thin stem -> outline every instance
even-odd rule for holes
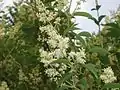
[[[97,13],[97,17],[99,22],[100,13],[99,15],[99,9],[97,9],[97,6],[99,6],[98,1],[99,0],[95,0],[96,7]],[[100,31],[101,31],[100,21],[98,24],[98,32],[101,39],[102,36]],[[101,46],[103,49],[103,42],[102,41],[104,40],[101,40]]]
[[[98,5],[98,0],[95,0],[96,6]]]
[[[77,10],[78,4],[77,4],[73,12],[73,13]]]
[[[97,10],[97,16],[99,21],[99,15],[100,17],[99,13],[99,10]],[[98,26],[99,32],[100,34],[101,27],[100,26],[100,22]]]
[[[100,17],[99,13],[99,9],[98,11],[97,7],[99,4],[98,5],[98,0],[95,0],[96,7],[97,11],[97,17],[99,21],[99,15]],[[101,27],[100,26],[100,22],[98,26],[99,32],[100,34]]]
[[[72,4],[72,0],[70,0],[69,11],[70,13],[71,6]]]

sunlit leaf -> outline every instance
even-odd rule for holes
[[[76,34],[76,39],[80,41],[81,44],[85,46],[86,43],[84,39],[78,34],[77,36]]]
[[[108,54],[108,51],[103,48],[95,46],[95,47],[92,48],[88,51],[94,53],[98,53],[102,56],[104,56]]]
[[[60,85],[66,81],[71,79],[69,78],[72,78],[73,73],[69,72],[67,73],[58,81],[58,85]]]
[[[119,28],[118,24],[116,23],[106,23],[108,24],[104,24],[104,26],[108,26],[112,27]]]
[[[120,88],[120,84],[118,83],[107,83],[109,84],[105,84],[103,87],[103,89],[106,88]]]
[[[91,37],[91,34],[88,32],[84,31],[78,34],[78,35],[87,37]]]
[[[75,11],[74,16],[83,16],[88,18],[92,18],[92,15],[86,12],[76,12]]]
[[[82,85],[83,90],[85,89],[86,90],[88,88],[87,81],[85,78],[81,78],[83,79],[80,79],[80,82]]]
[[[89,64],[91,63],[85,65],[85,66],[93,75],[97,80],[98,78],[97,69],[96,69],[94,64]]]

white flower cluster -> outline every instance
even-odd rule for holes
[[[56,60],[56,59],[53,58],[54,54],[55,53],[45,51],[41,49],[38,51],[40,52],[41,62],[44,63],[45,68],[46,67],[52,62]]]
[[[66,52],[68,47],[69,47],[69,38],[65,37],[64,39],[60,34],[58,34],[56,29],[55,31],[55,28],[51,25],[46,25],[48,26],[40,27],[40,30],[43,34],[44,32],[47,33],[48,37],[47,40],[45,37],[44,41],[47,41],[48,44],[51,50],[52,51],[45,51],[42,49],[39,50],[40,54],[41,59],[40,57],[40,59],[43,64],[44,62],[44,66],[47,67],[50,65],[51,67],[52,65],[52,68],[46,69],[45,73],[50,77],[51,77],[51,80],[55,80],[56,82],[57,78],[57,77],[61,77],[62,74],[64,74],[67,68],[67,65],[63,64],[51,64],[52,62],[57,60],[59,59],[66,58],[74,60],[76,60],[77,63],[85,64],[86,60],[85,62],[85,53],[84,49],[79,49],[79,52],[72,52],[72,51],[69,53]]]
[[[47,37],[41,39],[40,34],[38,37],[38,41],[47,42],[48,46],[49,44],[50,51],[46,51],[43,49],[41,49],[39,50],[40,54],[40,60],[43,64],[44,62],[44,67],[52,67],[47,69],[46,69],[45,73],[52,79],[50,80],[54,80],[56,81],[58,76],[59,78],[61,75],[61,73],[65,73],[65,71],[67,68],[68,67],[64,64],[60,64],[54,63],[56,64],[51,64],[51,62],[52,62],[59,59],[66,57],[67,53],[66,55],[66,49],[67,49],[69,45],[68,41],[69,43],[69,38],[65,37],[64,39],[60,34],[59,35],[57,31],[50,22],[50,21],[54,20],[54,24],[59,24],[59,23],[61,20],[61,18],[56,16],[59,14],[56,12],[51,11],[47,9],[46,10],[47,6],[46,6],[42,3],[43,2],[39,0],[39,2],[37,3],[39,3],[38,7],[39,9],[39,13],[36,15],[39,17],[39,21],[45,23],[50,23],[44,26],[41,26],[39,29],[41,33],[46,33]],[[58,2],[57,6],[59,7],[60,4],[64,4],[62,6],[65,4],[65,0],[59,0],[54,2]]]
[[[50,21],[54,20],[56,18],[56,20],[55,24],[56,22],[57,24],[60,20],[60,18],[57,18],[55,17],[57,17],[58,13],[57,12],[53,12],[47,9],[45,8],[47,8],[43,3],[43,2],[39,0],[37,3],[39,5],[37,5],[39,9],[39,13],[37,13],[38,18],[39,16],[39,21],[43,22],[44,23],[50,22]]]
[[[49,37],[48,36],[47,42],[50,46],[52,48],[60,48],[62,50],[68,48],[68,46],[69,38],[65,37],[64,39],[61,35],[58,34],[56,29],[51,25],[46,25],[48,26],[44,26],[39,28],[42,33],[46,32]],[[46,40],[46,39],[45,38],[45,40]]]
[[[25,81],[29,79],[25,76],[25,75],[23,71],[20,69],[18,75],[19,75],[19,79],[20,83],[21,81]]]
[[[37,85],[41,82],[42,78],[41,80],[41,75],[40,66],[39,65],[33,68],[32,69],[30,73],[28,75],[30,76],[28,76],[30,80],[27,82],[31,85]]]
[[[49,76],[51,80],[57,81],[57,77],[55,77],[60,75],[58,71],[57,70],[53,68],[50,68],[45,71],[45,72],[48,76],[48,78]]]
[[[72,50],[69,54],[69,57],[67,58],[74,60],[76,60],[77,63],[85,64],[86,60],[85,59],[85,54],[86,56],[85,51],[84,49],[79,49],[79,52],[72,52]]]
[[[0,90],[9,90],[7,83],[4,81],[2,81],[0,86]]]
[[[101,80],[103,80],[104,83],[111,83],[115,81],[116,80],[118,79],[114,76],[114,73],[111,67],[107,67],[109,68],[105,68],[104,71],[100,76]]]
[[[60,64],[55,65],[57,64],[53,64],[51,65],[52,62],[57,60],[60,59],[66,58],[74,60],[76,60],[77,63],[85,64],[86,60],[85,62],[85,53],[84,49],[79,49],[79,51],[77,52],[72,52],[72,51],[69,53],[67,53],[67,50],[69,46],[69,38],[67,37],[63,38],[65,37],[63,37],[59,34],[58,33],[56,29],[50,24],[51,25],[47,25],[39,28],[42,33],[47,33],[48,37],[48,38],[43,39],[43,41],[46,41],[49,46],[50,50],[51,51],[46,51],[43,49],[41,49],[39,50],[40,54],[40,59],[43,64],[44,62],[44,66],[47,67],[50,65],[53,68],[46,69],[45,73],[50,77],[51,77],[51,80],[57,80],[57,77],[60,77],[63,73],[64,75],[66,68],[67,70],[67,65],[63,64],[58,65]],[[56,66],[58,67],[53,67]],[[40,40],[39,38],[38,40]]]
[[[64,74],[66,69],[67,69],[67,66],[64,64],[60,64],[54,63],[56,64],[51,64],[53,61],[64,58],[65,57],[67,57],[66,49],[69,47],[69,38],[65,37],[64,39],[60,34],[59,35],[56,29],[50,24],[51,25],[47,25],[39,28],[42,33],[46,33],[48,37],[42,40],[44,41],[42,42],[46,41],[49,46],[50,50],[51,51],[46,51],[42,49],[39,50],[40,54],[41,59],[40,57],[42,63],[44,63],[44,66],[47,67],[51,66],[52,67],[48,69],[47,68],[45,72],[48,76],[49,78],[50,76],[50,79],[55,81],[59,78],[56,77],[61,77],[61,74]]]
[[[45,70],[45,72],[48,76],[49,77],[51,78],[49,79],[56,81],[58,78],[59,77],[63,76],[61,75],[64,74],[67,68],[67,65],[66,65],[62,63],[63,64],[53,63],[52,62],[57,60],[65,56],[63,55],[62,51],[59,50],[61,49],[55,49],[55,51],[51,52],[45,51],[41,49],[40,48],[40,52],[41,62],[44,63],[44,67],[48,68]]]
[[[68,59],[76,60],[77,63],[85,64],[85,62],[86,62],[84,58],[85,58],[85,56],[84,49],[80,49],[78,52],[74,52],[70,51],[68,52],[69,45],[69,41],[70,41],[68,37],[64,37],[58,33],[57,28],[55,26],[57,25],[51,25],[53,24],[51,23],[58,24],[60,24],[61,18],[56,16],[59,14],[56,12],[54,12],[46,9],[48,8],[42,3],[43,2],[39,0],[39,6],[38,4],[39,12],[37,15],[39,17],[39,21],[44,23],[44,26],[40,26],[39,29],[42,34],[38,35],[38,41],[42,42],[43,44],[43,45],[47,43],[48,47],[48,49],[44,49],[47,47],[44,47],[44,46],[39,49],[40,56],[41,57],[37,59],[39,60],[43,63],[45,68],[46,68],[45,72],[50,79],[55,81],[59,79],[63,74],[65,74],[66,71],[68,67],[66,64],[62,63],[53,63],[54,61],[62,59],[66,59],[70,60]],[[58,2],[57,5],[58,7],[60,3],[61,4],[63,5],[64,7],[64,4],[68,3],[66,1],[68,0],[57,0],[54,2]],[[52,20],[52,23],[51,22]]]
[[[57,9],[61,10],[68,4],[68,0],[56,0],[57,4]]]
[[[54,23],[56,24],[60,24],[61,18],[59,17],[57,17]]]
[[[45,72],[48,76],[49,77],[51,78],[49,79],[56,81],[58,78],[59,77],[63,76],[61,75],[64,74],[66,69],[67,69],[67,65],[66,65],[62,63],[63,64],[53,63],[52,65],[52,62],[57,60],[58,58],[63,57],[62,53],[58,51],[57,52],[56,54],[56,51],[52,52],[48,52],[41,49],[40,51],[41,57],[41,62],[44,63],[44,67],[46,67],[47,69],[46,68]],[[54,49],[56,50],[58,49]],[[49,68],[47,68],[48,66]]]
[[[61,75],[66,73],[65,72],[67,69],[67,65],[63,64],[64,63],[60,64],[56,63],[54,64],[50,64],[53,65],[51,66],[55,68],[51,68],[46,69],[45,73],[49,76],[47,77],[50,77],[50,80],[57,81],[59,79],[61,79],[59,78],[63,76]]]

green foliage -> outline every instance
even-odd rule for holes
[[[98,79],[98,78],[97,71],[98,73],[97,67],[96,69],[94,64],[86,64],[85,67],[93,74],[96,79]]]
[[[108,54],[108,51],[100,47],[97,47],[95,46],[88,51],[94,53],[99,53],[99,55],[104,56]]]
[[[98,21],[101,22],[103,18],[105,18],[106,15],[101,15],[100,17],[99,15]]]
[[[106,88],[120,88],[120,84],[118,83],[107,83],[109,84],[105,84],[103,87],[103,89]]]
[[[93,36],[88,32],[82,31],[84,32],[81,32],[77,35],[81,36],[90,37]]]
[[[74,16],[83,16],[88,18],[89,19],[93,18],[92,17],[92,15],[86,12],[76,12],[75,11]]]

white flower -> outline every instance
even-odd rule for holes
[[[9,90],[7,83],[4,81],[2,81],[0,86],[0,90]]]
[[[50,44],[48,45],[52,47],[50,48],[56,48],[58,43],[57,42],[56,40],[52,39],[48,40],[47,43]]]
[[[70,58],[68,59],[75,59],[75,57],[76,53],[72,51],[70,52],[68,57]]]
[[[84,59],[82,55],[84,53],[78,52],[76,54],[76,60],[78,63],[85,64],[86,60]]]
[[[41,55],[42,58],[46,58],[48,54],[48,52],[41,49],[39,51]]]
[[[58,9],[62,10],[65,6],[66,4],[67,6],[68,0],[56,0],[58,4],[57,5],[57,9]]]
[[[67,65],[63,63],[62,63],[61,67],[64,71],[65,70],[67,69]]]
[[[63,52],[61,52],[63,51],[59,49],[55,49],[54,54],[54,56],[58,59],[65,57],[64,56]]]
[[[69,47],[69,43],[67,42],[69,42],[69,38],[65,37],[67,38],[61,38],[59,41],[58,47],[61,49],[67,49]]]
[[[53,66],[55,66],[57,68],[61,65],[57,63],[54,63]]]
[[[116,80],[118,79],[114,76],[114,72],[113,72],[111,67],[107,67],[109,68],[105,68],[104,71],[100,76],[101,80],[103,80],[104,83],[111,83],[115,81]]]
[[[46,73],[49,78],[50,76],[50,79],[56,81],[58,76],[62,76],[61,75],[56,69],[52,68],[49,68],[45,70],[45,74]]]
[[[48,30],[48,32],[47,32],[49,36],[50,39],[58,40],[59,39],[55,38],[59,36],[53,28],[52,30]]]
[[[59,17],[57,17],[54,23],[57,24],[59,24],[61,20],[61,18]]]
[[[23,71],[20,69],[18,74],[19,76],[19,80],[22,81],[29,79],[25,76],[25,75]]]
[[[108,46],[108,50],[109,52],[112,48],[112,46]]]
[[[56,13],[50,12],[48,15],[47,20],[50,21],[54,19],[56,19],[54,18],[58,15]]]
[[[65,74],[65,72],[67,69],[67,65],[63,63],[62,63],[59,69],[58,70],[61,74]]]
[[[40,13],[39,16],[39,18],[40,16],[39,21],[46,23],[47,21],[47,17],[45,13]]]
[[[1,84],[1,86],[5,86],[3,87],[7,88],[7,84],[4,80]]]
[[[44,67],[46,67],[51,63],[56,60],[58,60],[54,58],[54,52],[49,52],[45,51],[42,49],[39,50],[40,54],[40,58],[41,56],[40,62],[44,63]]]
[[[84,49],[80,49],[79,52],[75,52],[71,51],[68,55],[69,55],[68,58],[71,59],[76,60],[77,63],[85,64],[86,60],[85,59],[85,54]]]
[[[83,49],[79,49],[80,57],[85,58],[86,54],[85,53],[85,49],[81,48]]]
[[[60,73],[56,71],[56,69],[51,68],[49,69],[48,69],[44,72],[50,77],[54,77],[58,75]]]

